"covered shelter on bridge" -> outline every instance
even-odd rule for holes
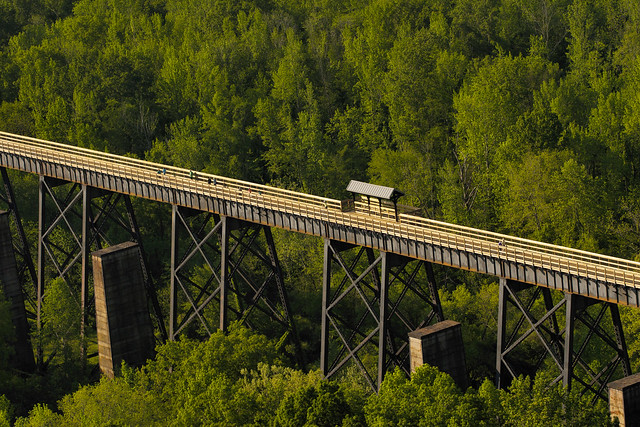
[[[382,211],[383,201],[387,201],[393,203],[394,214],[397,222],[398,218],[397,201],[404,193],[394,188],[377,185],[354,180],[351,180],[347,186],[346,190],[352,194],[353,202],[355,203],[358,194],[362,197],[366,197],[367,203],[370,207],[371,198],[377,198],[381,213]]]

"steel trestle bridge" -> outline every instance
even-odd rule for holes
[[[0,132],[0,167],[40,175],[42,200],[43,183],[71,183],[94,192],[94,196],[85,195],[86,200],[106,193],[144,198],[173,205],[173,235],[181,224],[188,228],[186,218],[198,214],[215,216],[218,227],[208,233],[222,235],[222,243],[236,230],[264,230],[267,242],[271,241],[269,229],[273,227],[325,238],[325,267],[323,285],[323,326],[321,368],[328,377],[350,359],[367,372],[358,352],[372,341],[378,348],[378,373],[368,376],[373,388],[377,388],[387,367],[394,363],[401,364],[400,346],[389,339],[392,317],[400,316],[399,303],[388,302],[387,292],[397,278],[434,310],[431,318],[443,320],[430,264],[437,264],[500,277],[500,305],[498,309],[498,342],[496,367],[498,378],[518,374],[508,361],[510,352],[529,336],[538,336],[560,372],[557,380],[570,385],[572,377],[601,396],[610,372],[594,372],[589,376],[575,374],[585,350],[573,343],[574,322],[584,313],[594,335],[606,335],[599,323],[604,314],[588,314],[586,308],[595,305],[604,307],[601,312],[611,311],[616,337],[605,339],[616,352],[611,370],[622,364],[625,374],[630,374],[626,347],[619,320],[617,305],[640,307],[640,263],[623,259],[442,222],[402,213],[396,218],[392,209],[357,202],[355,211],[343,212],[340,200],[321,197],[47,141]],[[167,337],[172,340],[187,322],[201,317],[203,304],[214,298],[220,303],[220,328],[227,327],[226,290],[228,277],[241,270],[240,262],[228,264],[228,245],[221,243],[218,252],[222,265],[215,289],[189,298],[192,308],[181,321],[173,304]],[[374,325],[366,331],[356,325],[345,333],[343,320],[331,313],[350,291],[360,295]],[[172,298],[176,299],[185,286],[176,270],[188,255],[180,254],[176,243],[172,252]],[[507,302],[515,306],[521,320],[517,322],[518,330],[506,331]],[[355,260],[351,265],[343,255],[356,248],[369,263],[359,272]],[[420,292],[414,282],[420,274],[408,268],[417,262],[416,270],[424,268],[430,284]],[[542,315],[534,314],[526,298],[542,298],[548,311]],[[210,236],[192,234],[191,255],[197,252]],[[266,258],[277,278],[279,267],[272,244]],[[332,288],[332,264],[345,276],[339,286]],[[284,308],[283,325],[291,318],[280,283],[280,303]],[[75,257],[85,257],[91,241],[78,239],[83,251]],[[38,257],[39,271],[43,269],[46,249],[42,248]],[[550,290],[562,291],[564,298],[559,302],[550,296]],[[557,321],[556,314],[562,306],[568,318]],[[339,342],[340,351],[331,351],[331,339]],[[519,295],[526,289],[536,294],[525,298]],[[44,277],[40,272],[38,287],[44,288]],[[45,233],[41,211],[41,236]],[[413,277],[400,279],[405,272]],[[242,246],[241,236],[234,239]]]

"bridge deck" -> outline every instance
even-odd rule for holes
[[[547,287],[626,305],[639,306],[640,264],[636,262],[423,218],[402,213],[396,223],[393,211],[357,203],[355,212],[342,212],[339,200],[321,197],[154,163],[136,159],[0,132],[0,166],[83,184],[111,191],[211,212],[266,225],[370,247],[432,262]]]

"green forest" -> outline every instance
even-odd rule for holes
[[[406,194],[401,202],[419,208],[425,217],[640,261],[640,6],[633,0],[0,0],[0,130],[333,198],[345,198],[345,186],[352,179],[398,188]],[[140,369],[124,366],[115,380],[100,379],[79,357],[77,312],[64,284],[52,279],[44,306],[43,340],[53,361],[38,375],[18,375],[10,369],[12,330],[6,301],[0,301],[0,425],[279,425],[602,425],[610,422],[606,401],[592,405],[588,397],[547,385],[548,372],[515,379],[506,391],[493,387],[498,290],[495,279],[440,268],[436,270],[445,317],[462,322],[471,388],[459,391],[449,376],[426,365],[408,379],[399,370],[388,374],[379,393],[375,395],[351,369],[333,381],[323,380],[317,369],[322,258],[322,241],[273,230],[309,366],[304,370],[279,352],[277,341],[236,326],[229,334],[217,333],[203,342],[187,339],[158,345],[156,358]],[[167,301],[169,254],[166,230],[171,228],[170,207],[135,201],[162,301]],[[11,173],[28,236],[37,236],[37,177]],[[620,308],[633,372],[640,370],[640,312]]]

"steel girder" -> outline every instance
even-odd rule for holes
[[[295,358],[302,363],[299,339],[292,316],[280,266],[270,228],[257,224],[173,205],[171,249],[171,280],[169,338],[174,340],[181,334],[208,338],[217,328],[225,332],[232,320],[265,334],[282,333],[281,342],[287,337],[294,346]]]
[[[592,392],[594,401],[599,398],[607,400],[606,385],[621,368],[623,376],[631,375],[630,364],[617,305],[580,296],[575,294],[555,292],[555,297],[549,289],[500,278],[496,367],[496,386],[505,388],[511,379],[520,374],[531,374],[546,363],[554,366],[557,373],[550,386],[560,382],[569,389],[577,383],[582,387],[581,393]],[[522,366],[524,358],[531,358],[531,352],[537,352],[536,364],[523,372]],[[524,349],[528,354],[519,361],[517,352]],[[508,312],[510,306],[514,309],[511,318]]]
[[[409,375],[409,358],[408,333],[437,321],[444,320],[431,264],[382,251],[376,255],[373,249],[356,246],[325,238],[324,253],[322,308],[321,368],[325,378],[330,378],[349,362],[355,363],[372,389],[377,392],[387,370],[392,366],[398,366]],[[333,265],[338,267],[334,274]]]
[[[134,241],[140,245],[141,260],[148,299],[154,310],[156,324],[163,338],[166,339],[166,330],[153,284],[149,274],[139,230],[131,202],[127,195],[100,190],[86,185],[82,185],[40,176],[39,188],[38,241],[37,313],[36,318],[38,331],[42,330],[42,304],[46,291],[45,282],[55,278],[61,278],[67,285],[81,310],[80,330],[82,341],[82,356],[86,358],[86,346],[85,342],[87,321],[93,307],[89,286],[92,269],[90,254],[91,249],[100,249],[126,239]],[[42,343],[38,342],[37,359],[39,364],[43,364]],[[113,242],[114,238],[120,241]]]

